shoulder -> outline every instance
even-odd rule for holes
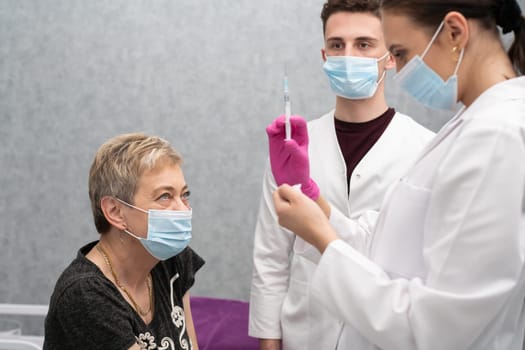
[[[317,118],[308,121],[308,128],[315,128],[321,126],[319,125],[324,125],[332,123],[333,125],[334,111],[333,109],[325,114]]]
[[[391,122],[385,131],[385,133],[392,133],[408,139],[410,140],[427,142],[435,136],[435,133],[425,127],[417,122],[412,118],[400,112],[396,112]]]
[[[492,164],[500,158],[520,164],[524,156],[525,144],[525,77],[520,77],[497,84],[487,90],[481,95],[466,109],[460,117],[463,121],[461,128],[461,138],[459,144],[485,154],[485,159]],[[498,159],[489,159],[489,154]]]
[[[86,302],[88,308],[93,307],[93,303],[98,302],[104,303],[112,295],[118,294],[112,283],[106,278],[97,266],[85,257],[87,253],[97,242],[93,242],[86,245],[79,250],[76,258],[66,267],[57,280],[50,302],[50,311],[54,307],[61,308],[68,307],[68,305],[81,307],[82,303]]]
[[[129,307],[116,288],[105,278],[101,272],[97,272],[98,267],[88,265],[76,259],[62,274],[57,282],[49,304],[49,310],[46,319],[46,327],[57,327],[65,332],[71,331],[71,328],[76,328],[92,329],[97,322],[111,314],[115,324],[123,322],[118,328],[129,327],[128,321]]]
[[[426,136],[431,136],[435,135],[435,133],[416,121],[411,117],[405,114],[396,111],[396,112],[392,120],[392,122],[400,126],[419,133]]]
[[[72,299],[73,303],[81,302],[86,295],[90,293],[98,294],[97,290],[109,288],[111,284],[103,275],[96,266],[84,258],[76,258],[62,273],[58,279],[51,299],[50,308],[52,308],[54,304],[61,305],[66,305]]]
[[[467,109],[462,117],[468,124],[491,127],[495,129],[499,129],[503,132],[517,133],[523,133],[525,128],[525,77],[520,77],[503,82],[496,85],[486,91]]]
[[[322,116],[312,120],[308,121],[308,131],[310,138],[318,135],[322,135],[333,130],[334,126],[334,110],[332,110]]]
[[[99,348],[120,349],[128,348],[135,342],[133,328],[136,323],[133,319],[131,309],[120,293],[95,265],[84,258],[77,258],[66,268],[58,280],[51,298],[45,324],[45,340],[50,348],[61,348],[90,349]]]
[[[91,243],[81,248],[80,248],[75,259],[62,271],[55,285],[54,295],[58,295],[71,287],[97,281],[103,276],[98,267],[86,258],[85,255],[91,248],[94,243]]]

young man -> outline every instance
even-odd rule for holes
[[[388,106],[384,94],[385,71],[394,67],[393,57],[387,51],[382,33],[379,0],[329,0],[323,7],[322,13],[325,47],[321,51],[325,70],[336,99],[335,110],[308,124],[310,171],[311,177],[330,204],[349,218],[358,218],[369,210],[378,210],[388,186],[401,177],[427,142],[433,137],[433,133]],[[311,299],[308,294],[310,279],[316,264],[293,252],[304,248],[305,241],[295,239],[295,235],[279,226],[272,201],[272,193],[277,187],[269,166],[265,175],[259,214],[255,230],[254,253],[254,269],[251,289],[249,335],[260,339],[260,350],[275,350],[336,349],[343,324]]]

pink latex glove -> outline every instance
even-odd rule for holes
[[[271,168],[277,185],[286,184],[293,185],[300,184],[302,192],[313,200],[317,200],[320,194],[318,186],[310,177],[310,173],[308,151],[308,136],[306,120],[299,116],[290,116],[291,132],[292,139],[285,141],[285,116],[281,115],[265,128],[268,136]]]

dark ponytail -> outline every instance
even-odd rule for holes
[[[514,33],[514,41],[509,50],[508,54],[516,70],[521,74],[525,74],[525,18],[521,16],[520,20],[520,24],[517,28],[513,29]]]

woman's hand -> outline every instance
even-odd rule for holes
[[[325,212],[312,200],[300,192],[286,184],[279,187],[273,194],[273,199],[276,212],[279,218],[279,224],[293,232],[300,237],[317,248],[322,254],[330,242],[339,238],[329,223]]]

